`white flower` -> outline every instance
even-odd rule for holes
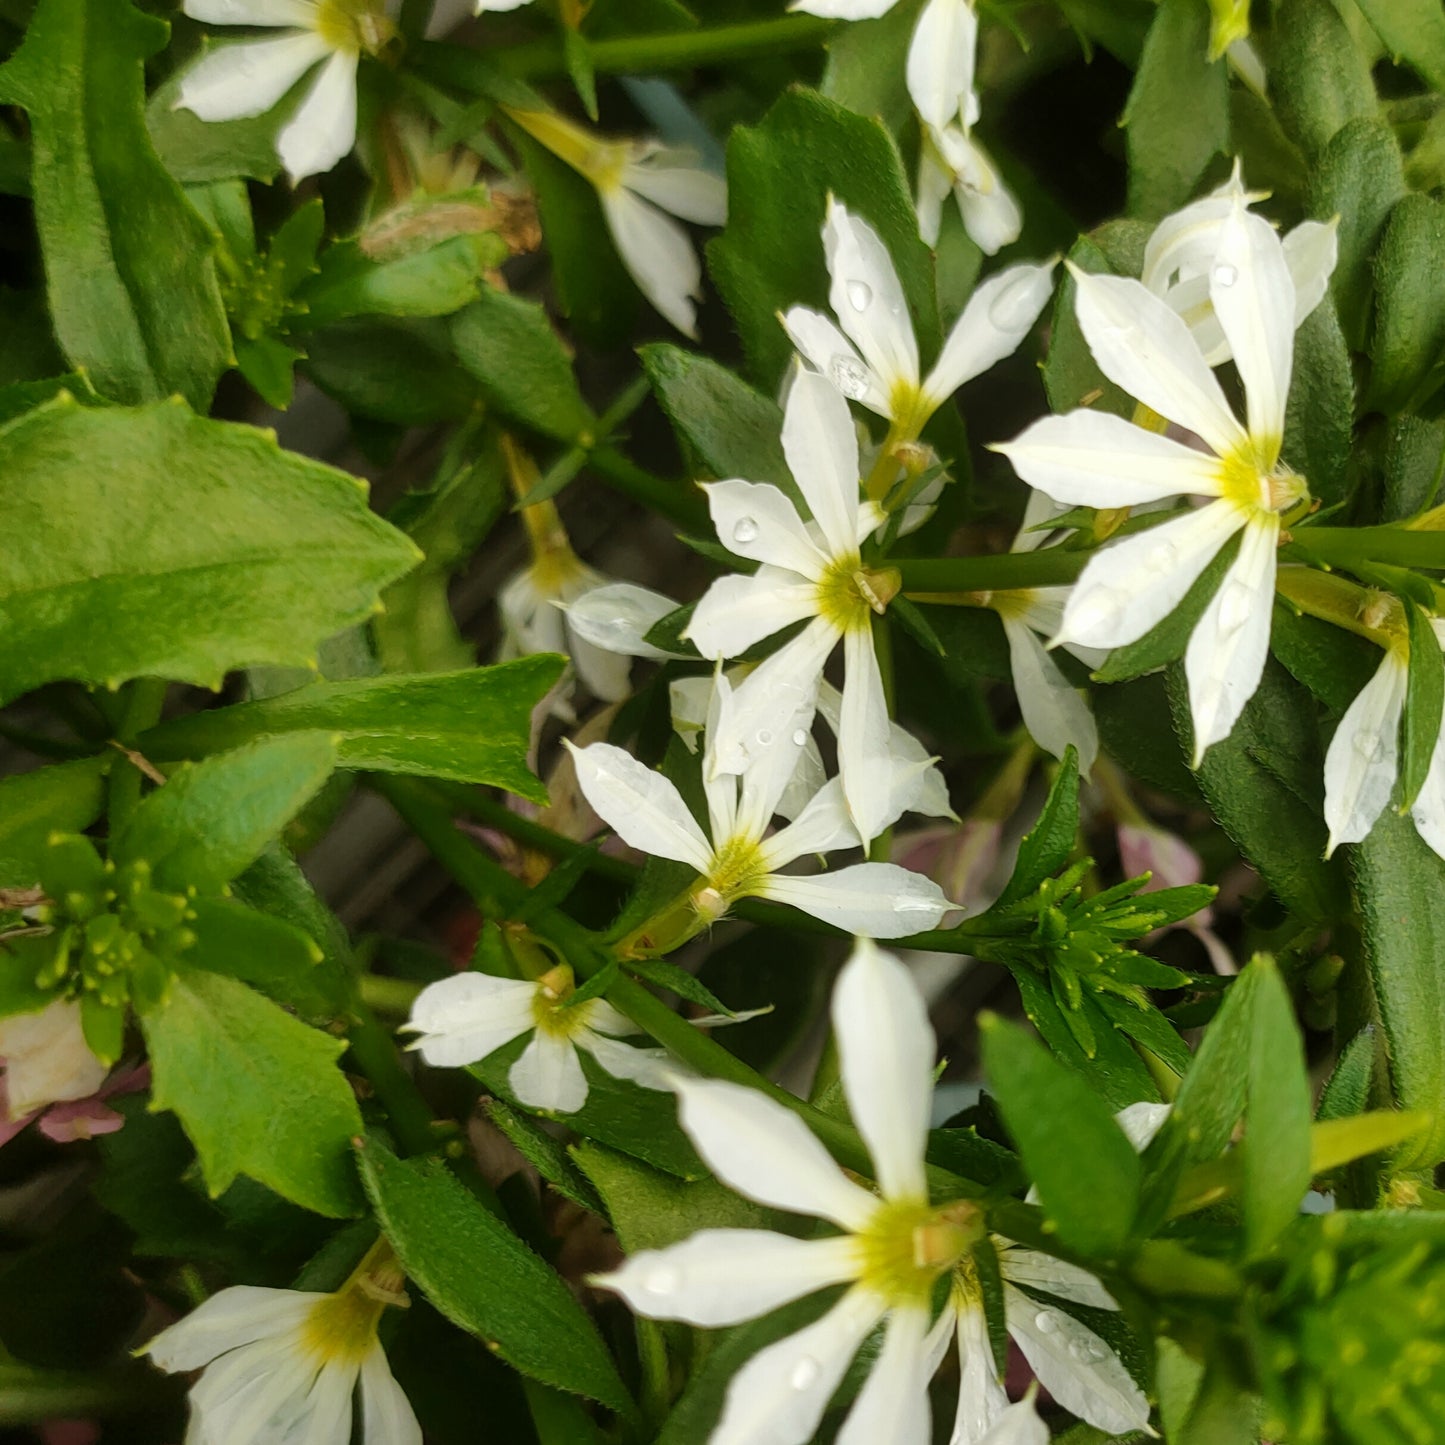
[[[858,846],[860,838],[847,813],[837,778],[823,786],[785,829],[764,836],[809,738],[811,699],[775,720],[750,769],[740,778],[704,767],[711,842],[698,825],[673,783],[616,747],[601,743],[573,751],[579,785],[591,806],[629,844],[649,854],[689,864],[702,878],[687,895],[698,925],[714,919],[740,898],[758,897],[786,903],[843,929],[879,937],[901,937],[936,926],[952,906],[932,881],[891,864],[863,863],[809,878],[780,872],[802,856]],[[917,764],[883,759],[887,772],[879,782],[885,798],[897,798],[904,790],[895,783],[895,770],[913,771]],[[726,678],[717,678],[713,717],[726,710],[729,690]]]
[[[600,997],[568,1003],[575,989],[571,968],[560,964],[535,981],[507,979],[476,972],[464,972],[428,985],[414,1001],[410,1021],[402,1027],[421,1036],[412,1044],[433,1067],[456,1067],[480,1061],[519,1036],[535,1030],[535,1035],[509,1070],[508,1084],[520,1102],[532,1108],[572,1114],[584,1106],[589,1090],[577,1051],[586,1050],[614,1077],[629,1079],[646,1087],[663,1088],[665,1051],[637,1049],[616,1037],[639,1032],[637,1026]]]
[[[602,651],[632,658],[662,660],[685,655],[666,652],[646,642],[646,634],[662,619],[677,610],[677,603],[664,595],[630,583],[609,581],[588,590],[565,604],[568,624],[573,636]]]
[[[879,18],[892,9],[897,0],[793,0],[788,10],[812,14],[824,18],[854,21]]]
[[[510,118],[595,186],[613,240],[626,269],[651,304],[677,329],[695,339],[695,299],[701,296],[702,270],[689,236],[671,217],[705,225],[722,225],[726,219],[726,181],[698,165],[695,152],[650,141],[607,141],[554,113],[506,109]]]
[[[390,1292],[369,1279],[331,1294],[247,1286],[228,1287],[210,1298],[183,1320],[158,1334],[144,1349],[160,1368],[171,1372],[205,1369],[190,1391],[191,1419],[186,1445],[348,1445],[352,1438],[353,1394],[360,1383],[363,1445],[421,1445],[422,1433],[406,1397],[393,1378],[375,1329],[386,1303],[405,1303],[398,1272]]]
[[[984,149],[971,137],[979,116],[979,105],[973,82],[977,39],[977,17],[970,0],[930,0],[913,33],[907,63],[907,87],[921,121],[921,144],[916,207],[922,239],[936,245],[941,225],[942,207],[950,191],[954,193],[968,236],[989,256],[1018,238],[1022,225],[1021,211]]]
[[[1230,343],[1212,305],[1210,279],[1224,224],[1238,205],[1250,206],[1268,193],[1245,191],[1237,159],[1230,180],[1209,195],[1160,221],[1146,244],[1141,281],[1182,317],[1210,367],[1231,359]],[[1324,222],[1306,221],[1294,228],[1281,242],[1286,264],[1294,286],[1294,327],[1298,326],[1324,298],[1337,258],[1337,221]]]
[[[20,1120],[54,1102],[84,1099],[96,1093],[109,1070],[91,1051],[84,1040],[80,1004],[64,999],[57,999],[36,1012],[18,1014],[0,1019],[0,1063],[5,1068],[0,1093],[10,1120]]]
[[[274,38],[242,41],[210,51],[184,75],[175,107],[188,109],[207,122],[258,116],[269,110],[314,66],[322,66],[308,93],[276,137],[277,152],[293,182],[330,169],[355,145],[357,112],[356,75],[360,54],[379,52],[395,31],[382,9],[363,0],[184,0],[184,12],[194,19],[214,24],[285,27],[284,33]]]
[[[1137,280],[1075,271],[1079,325],[1102,371],[1146,406],[1203,439],[1205,453],[1109,414],[1084,410],[1043,418],[1001,450],[1022,477],[1060,502],[1104,508],[1131,507],[1175,496],[1203,495],[1215,500],[1109,547],[1091,559],[1069,597],[1056,641],[1110,649],[1135,641],[1174,610],[1210,561],[1233,535],[1243,532],[1239,553],[1193,632],[1185,658],[1195,739],[1194,765],[1212,743],[1226,737],[1260,680],[1269,641],[1280,515],[1307,495],[1305,484],[1279,462],[1292,361],[1295,293],[1279,239],[1270,226],[1237,201],[1221,228],[1210,284],[1212,303],[1244,383],[1249,427],[1241,426],[1183,320]]]
[[[1004,270],[976,288],[945,342],[929,376],[921,378],[919,353],[900,282],[888,251],[874,230],[830,196],[822,234],[830,281],[829,301],[837,322],[805,306],[793,306],[782,319],[789,336],[813,368],[830,379],[843,394],[890,420],[900,434],[915,437],[932,414],[962,385],[1014,352],[1032,327],[1051,293],[1053,266],[1022,264]]]

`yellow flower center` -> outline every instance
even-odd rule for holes
[[[1305,480],[1278,463],[1278,441],[1266,446],[1256,443],[1239,448],[1220,459],[1222,496],[1243,509],[1252,512],[1283,512],[1309,494]]]
[[[692,894],[694,907],[711,918],[719,918],[731,902],[749,892],[768,874],[757,841],[740,837],[724,842],[715,855],[713,865],[702,886]]]
[[[833,562],[817,584],[817,602],[818,614],[835,625],[842,632],[862,631],[870,626],[870,614],[875,612],[881,615],[900,588],[901,578],[896,568],[871,569],[864,566],[856,555]]]
[[[987,605],[991,606],[1001,617],[1014,619],[1022,617],[1033,604],[1035,589],[1027,588],[1015,588],[995,591],[987,595]]]
[[[568,1007],[566,1002],[576,990],[575,979],[571,966],[559,964],[537,978],[537,989],[532,1003],[533,1013],[537,1029],[555,1037],[570,1038],[585,1027],[590,1009],[587,1001]]]
[[[370,0],[320,0],[317,10],[315,24],[316,31],[332,50],[377,55],[396,35],[395,23]]]
[[[860,1282],[895,1305],[908,1304],[929,1305],[935,1283],[941,1276],[968,1264],[969,1250],[984,1234],[983,1214],[969,1201],[958,1201],[940,1208],[921,1201],[890,1201],[882,1204],[865,1230],[853,1236],[861,1257]]]

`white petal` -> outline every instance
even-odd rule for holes
[[[318,7],[314,0],[184,0],[182,10],[189,18],[211,24],[265,26],[291,26],[314,30],[318,16]]]
[[[621,183],[663,210],[690,222],[713,226],[723,226],[727,217],[727,186],[723,177],[696,165],[696,152],[665,147],[650,152],[642,161],[626,166]]]
[[[978,1440],[978,1445],[1047,1445],[1051,1438],[1048,1428],[1038,1415],[1032,1394],[1026,1398],[1003,1409],[994,1423]]]
[[[1108,508],[1134,506],[1178,495],[1218,495],[1221,487],[1219,464],[1215,458],[1111,414],[1080,409],[1063,415],[1045,416],[1031,425],[1013,441],[992,447],[1007,457],[1020,477],[1061,503]]]
[[[297,1335],[264,1341],[231,1352],[211,1365],[191,1388],[190,1401],[194,1414],[193,1427],[204,1441],[225,1445],[245,1441],[249,1445],[289,1445],[296,1437],[293,1426],[306,1438],[307,1399],[318,1374],[316,1362],[298,1348]]]
[[[819,748],[811,734],[799,754],[798,765],[778,801],[776,815],[796,823],[829,781]],[[837,847],[856,846],[856,832],[846,814],[839,787],[837,808],[855,842],[851,845],[836,844]],[[799,851],[795,856],[799,856],[808,851],[823,851],[810,841],[810,846]]]
[[[1445,729],[1436,744],[1424,784],[1411,810],[1411,815],[1420,836],[1438,855],[1445,859]]]
[[[1015,351],[1032,328],[1052,294],[1053,265],[1022,264],[1005,269],[976,288],[949,335],[923,388],[935,404],[940,404],[967,381],[979,375]]]
[[[331,56],[292,117],[277,135],[277,152],[293,183],[312,175],[329,171],[353,149],[356,138],[357,106],[357,53],[338,51]]]
[[[535,1025],[536,986],[530,982],[499,978],[476,972],[464,972],[428,985],[415,999],[407,1028],[421,1035],[414,1045],[428,1064],[439,1067],[456,1067],[479,1061]]]
[[[1194,630],[1184,658],[1195,738],[1194,766],[1211,744],[1228,736],[1246,703],[1258,686],[1269,649],[1280,518],[1274,513],[1256,514],[1245,526],[1240,551]]]
[[[648,1089],[665,1090],[670,1089],[672,1076],[678,1067],[665,1049],[640,1048],[585,1027],[574,1035],[574,1042],[578,1048],[586,1050],[613,1077],[629,1081]]]
[[[1338,221],[1332,220],[1328,222],[1304,221],[1282,239],[1285,258],[1295,289],[1295,322],[1296,326],[1309,316],[1325,295],[1338,257]]]
[[[687,232],[675,221],[647,201],[622,187],[599,191],[599,197],[616,249],[627,271],[654,308],[677,329],[695,340],[696,334],[694,299],[701,295],[701,266]]]
[[[631,663],[629,658],[607,649],[598,648],[585,639],[574,635],[569,635],[566,651],[578,676],[591,694],[600,701],[612,703],[619,702],[631,695],[630,671]]]
[[[893,955],[880,950],[870,939],[860,938],[836,982],[832,1002],[832,1020],[840,1056],[840,1072],[851,1115],[875,1163],[876,1177],[885,1198],[919,1200],[928,1198],[923,1160],[933,1092],[932,1074],[936,1045],[924,1002],[906,967]]]
[[[931,1374],[925,1344],[929,1323],[928,1311],[919,1307],[903,1306],[895,1308],[888,1317],[882,1348],[835,1442],[841,1445],[928,1445],[932,1435],[928,1387]]]
[[[992,255],[1019,238],[1022,227],[1022,214],[1017,202],[1004,183],[987,152],[966,132],[955,126],[931,134],[951,173],[954,192],[967,234],[986,255]]]
[[[1244,443],[1246,434],[1232,414],[1223,393],[1181,318],[1135,279],[1093,274],[1070,268],[1076,283],[1076,310],[1080,326],[1097,363],[1109,378],[1158,414],[1199,435],[1218,455],[1226,455]]]
[[[873,228],[830,196],[823,231],[824,250],[830,277],[829,303],[842,328],[878,376],[885,392],[897,385],[916,386],[920,377],[917,346],[904,294],[889,253]]]
[[[973,6],[966,0],[930,0],[915,25],[907,57],[906,76],[909,95],[925,124],[941,128],[958,119],[962,99],[973,90],[978,25]]]
[[[1009,645],[1014,686],[1025,726],[1037,744],[1056,758],[1062,758],[1070,743],[1078,749],[1080,772],[1087,777],[1098,754],[1097,728],[1087,703],[1058,667],[1030,626],[1014,617],[1001,618]]]
[[[1007,1283],[1004,1289],[1008,1328],[1043,1386],[1061,1406],[1110,1435],[1148,1427],[1149,1404],[1117,1356],[1100,1337],[1065,1312],[1040,1306]]]
[[[592,1281],[621,1295],[635,1313],[653,1319],[679,1320],[708,1329],[753,1319],[823,1288],[855,1279],[860,1268],[857,1246],[848,1236],[803,1241],[769,1231],[744,1229],[705,1229],[667,1250],[646,1250],[630,1256],[619,1269]]]
[[[759,889],[759,896],[789,905],[853,934],[882,939],[901,938],[939,926],[944,916],[955,907],[932,880],[908,869],[885,863],[867,862],[817,876],[770,875]]]
[[[1090,647],[1113,648],[1136,640],[1175,609],[1208,563],[1233,533],[1244,525],[1245,516],[1232,502],[1220,500],[1102,550],[1089,561],[1070,596],[1057,642],[1078,642]]]
[[[843,634],[845,671],[838,736],[839,767],[849,811],[865,847],[891,823],[892,784],[891,723],[871,629],[854,629]]]
[[[284,1335],[299,1324],[322,1295],[316,1293],[254,1286],[231,1286],[210,1297],[183,1319],[159,1333],[143,1349],[158,1367],[169,1372],[191,1371],[202,1367],[220,1355],[267,1337]]]
[[[1118,1304],[1096,1276],[1080,1267],[1019,1245],[1007,1244],[1000,1252],[1000,1269],[1004,1278],[1014,1284],[1028,1286],[1053,1295],[1061,1299],[1104,1310],[1118,1310]]]
[[[661,619],[676,610],[677,604],[666,596],[627,582],[613,582],[590,590],[567,606],[566,619],[574,633],[596,647],[626,656],[662,660],[673,655],[647,644],[644,636]]]
[[[808,307],[794,306],[783,315],[782,324],[798,350],[819,373],[825,376],[847,397],[886,417],[891,415],[891,403],[886,389],[831,319]]]
[[[856,1351],[885,1310],[884,1302],[872,1293],[855,1287],[818,1321],[757,1353],[733,1378],[728,1387],[722,1416],[707,1445],[804,1445],[813,1438],[824,1411]]]
[[[712,849],[675,787],[668,779],[648,768],[621,749],[601,742],[579,750],[569,743],[579,785],[589,804],[628,844],[647,853],[686,863],[704,874],[712,862]]]
[[[574,1113],[586,1103],[588,1086],[576,1049],[570,1039],[539,1029],[507,1074],[509,1086],[520,1102],[530,1107],[562,1113]]]
[[[330,53],[324,40],[309,31],[269,39],[238,42],[210,50],[184,74],[175,107],[191,110],[204,121],[220,121],[257,116],[271,109],[311,67]]]
[[[826,378],[800,368],[793,373],[784,412],[782,447],[790,470],[824,538],[830,558],[857,556],[857,529],[860,500],[858,443],[852,417],[844,398]]]
[[[1115,1114],[1115,1121],[1137,1151],[1142,1153],[1149,1145],[1171,1112],[1171,1104],[1140,1101],[1126,1107]]]
[[[712,1171],[732,1189],[759,1203],[830,1220],[850,1232],[865,1228],[880,1206],[872,1195],[848,1179],[796,1113],[754,1089],[719,1080],[681,1078],[676,1082],[680,1123]]]
[[[816,581],[827,567],[827,560],[817,547],[791,501],[775,486],[738,480],[729,480],[703,485],[714,527],[722,544],[740,556],[790,571]]]
[[[960,1371],[960,1385],[956,1419],[949,1445],[977,1445],[1008,1407],[1008,1396],[996,1372],[984,1310],[978,1300],[967,1300],[958,1311],[957,1340]]]
[[[363,1360],[360,1373],[363,1445],[423,1445],[422,1432],[407,1398],[393,1376],[384,1353],[379,1344]]]
[[[352,1434],[353,1400],[360,1365],[341,1359],[326,1362],[316,1374],[298,1417],[284,1426],[280,1420],[267,1421],[272,1429],[256,1437],[256,1445],[292,1445],[292,1441],[350,1441]]]
[[[801,857],[860,846],[860,839],[849,815],[839,779],[833,778],[819,789],[791,824],[763,842],[761,849],[768,871],[776,871]]]
[[[878,18],[893,8],[897,0],[792,0],[788,10],[816,15],[821,17],[853,21]]]
[[[800,756],[807,744],[814,715],[814,694],[806,688],[793,712],[789,714],[778,708],[771,716],[769,728],[756,730],[748,744],[749,764],[743,774],[736,816],[736,828],[741,835],[751,840],[761,839],[797,769]],[[725,704],[719,715],[726,711],[727,694],[723,693]]]
[[[943,204],[953,187],[953,174],[943,163],[926,129],[919,159],[915,207],[918,216],[920,237],[931,247],[936,247],[941,227]]]
[[[764,567],[751,576],[731,575],[716,579],[698,603],[683,635],[706,657],[713,660],[736,657],[769,635],[817,612],[817,589],[814,583],[780,568]]]
[[[1219,247],[1211,273],[1210,292],[1214,310],[1229,342],[1233,359],[1244,384],[1250,435],[1262,451],[1262,465],[1273,465],[1282,439],[1292,363],[1296,295],[1283,249],[1275,229],[1263,218],[1246,212],[1238,201],[1221,226]]]
[[[1387,649],[1375,674],[1355,698],[1340,721],[1326,755],[1324,817],[1330,831],[1326,857],[1342,843],[1356,843],[1365,838],[1388,803],[1397,777],[1399,725],[1408,685],[1408,666],[1396,649]]]

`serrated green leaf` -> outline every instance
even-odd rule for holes
[[[1322,1090],[1316,1114],[1317,1121],[1329,1121],[1361,1114],[1367,1106],[1375,1060],[1376,1038],[1374,1025],[1363,1028],[1342,1050]]]
[[[199,763],[183,765],[166,783],[141,801],[112,843],[111,856],[119,865],[142,859],[150,863],[158,887],[181,892],[192,885],[200,892],[215,892],[251,865],[328,779],[337,761],[334,743],[327,734],[312,732],[289,737],[263,738]]]
[[[565,660],[550,654],[539,654],[503,664],[461,672],[372,678],[314,684],[275,697],[189,715],[147,732],[137,746],[153,761],[194,758],[231,749],[259,737],[318,732],[334,740],[338,765],[357,769],[419,775],[498,786],[537,802],[546,802],[546,790],[526,766],[531,711],[560,676]]]
[[[188,970],[174,978],[164,1001],[140,1017],[153,1071],[152,1108],[174,1110],[197,1149],[212,1198],[224,1191],[239,1174],[248,1176],[303,1207],[334,1218],[358,1214],[362,1201],[352,1165],[350,1143],[363,1127],[354,1094],[337,1064],[345,1043],[296,1020],[237,979]]]
[[[122,403],[154,402],[179,391],[199,411],[207,410],[216,381],[230,360],[230,337],[212,256],[212,235],[155,155],[144,123],[144,62],[166,43],[167,27],[120,0],[78,6],[67,0],[40,0],[21,47],[0,70],[0,100],[23,106],[30,116],[32,147],[31,181],[55,333],[72,366],[85,369],[100,392]]]
[[[499,1099],[490,1099],[486,1105],[487,1113],[493,1123],[536,1170],[542,1178],[562,1195],[583,1208],[598,1214],[605,1213],[601,1200],[584,1175],[572,1161],[563,1143],[530,1118],[511,1108]]]
[[[284,120],[311,82],[307,76],[287,96],[262,115],[227,121],[204,121],[192,111],[177,106],[185,72],[179,69],[153,92],[146,106],[146,123],[151,141],[167,170],[182,184],[200,184],[246,177],[270,183],[282,169],[274,139]]]
[[[112,760],[102,756],[71,763],[63,763],[0,779],[0,887],[28,887],[39,882],[38,858],[52,832],[81,833],[99,816],[104,802],[104,778]]]
[[[324,1007],[324,997],[317,988],[316,966],[324,958],[321,949],[309,935],[290,923],[228,899],[199,898],[192,901],[187,927],[197,936],[186,960],[201,970],[237,978],[279,1002],[313,1013]]]
[[[1374,262],[1376,304],[1367,405],[1388,413],[1408,411],[1445,349],[1445,302],[1434,283],[1445,270],[1445,202],[1414,193],[1401,199],[1390,213]]]
[[[1344,499],[1353,433],[1355,381],[1349,354],[1332,298],[1326,297],[1296,329],[1292,375],[1286,411],[1284,461],[1306,478],[1312,495],[1327,506]]]
[[[593,1399],[626,1416],[636,1410],[598,1333],[561,1279],[494,1215],[475,1200],[438,1160],[415,1162],[399,1159],[376,1140],[365,1140],[357,1150],[362,1179],[382,1227],[408,1276],[446,1318],[484,1341],[520,1372],[548,1384]]]
[[[47,379],[14,383],[0,388],[0,426],[63,395],[85,406],[106,405],[105,400],[96,393],[83,372],[75,372]]]
[[[1442,711],[1445,707],[1445,657],[1428,616],[1413,600],[1402,598],[1410,640],[1410,650],[1399,767],[1400,791],[1398,806],[1404,812],[1414,804],[1424,784],[1441,732]]]
[[[1064,866],[1075,844],[1079,824],[1077,751],[1071,744],[1066,750],[1038,820],[1021,841],[1013,873],[996,906],[1005,906],[1026,897]]]
[[[1061,1242],[1087,1256],[1106,1258],[1118,1255],[1128,1240],[1135,1215],[1142,1173],[1139,1156],[1098,1094],[1015,1025],[991,1015],[982,1022],[982,1048],[985,1071],[1000,1110]]]
[[[820,88],[823,95],[860,115],[875,116],[896,136],[914,119],[914,107],[906,85],[906,67],[910,44],[922,7],[921,0],[900,0],[879,18],[855,21],[835,29],[826,42],[827,60]]]
[[[59,400],[0,429],[0,524],[11,540],[0,576],[0,625],[8,641],[0,667],[0,701],[60,678],[114,686],[137,675],[161,676],[217,688],[229,669],[262,662],[306,666],[321,641],[369,614],[381,587],[410,568],[417,554],[413,545],[368,510],[362,482],[278,447],[273,436],[254,429],[197,418],[178,402],[134,409],[87,409]],[[185,506],[157,477],[185,477]]]
[[[1356,0],[1360,8],[1393,56],[1408,63],[1437,91],[1445,91],[1445,11],[1432,0]]]

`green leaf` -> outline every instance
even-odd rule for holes
[[[1161,0],[1145,42],[1124,114],[1129,162],[1129,212],[1144,219],[1157,219],[1187,202],[1211,158],[1229,150],[1229,78],[1224,60],[1209,61],[1209,12],[1196,0]]]
[[[316,683],[276,697],[194,714],[165,724],[144,735],[137,745],[153,761],[192,758],[233,748],[260,737],[318,732],[333,738],[338,765],[357,769],[420,775],[498,786],[536,802],[546,802],[546,791],[527,766],[531,711],[560,676],[565,661],[552,655],[538,654],[500,665],[457,672]]]
[[[310,666],[319,642],[370,614],[380,588],[410,568],[418,555],[412,544],[367,509],[363,482],[277,447],[273,434],[196,417],[177,401],[136,409],[88,409],[59,400],[0,429],[0,527],[11,540],[0,584],[0,627],[7,641],[0,669],[0,702],[62,677],[112,687],[135,676],[160,676],[217,688],[229,669],[261,662]],[[185,506],[157,478],[185,478]]]
[[[499,1099],[489,1099],[485,1109],[492,1122],[536,1170],[541,1177],[563,1196],[583,1208],[601,1215],[604,1211],[601,1198],[572,1160],[564,1144],[547,1132],[542,1125],[513,1109]]]
[[[876,230],[896,266],[925,364],[939,342],[930,253],[919,237],[911,189],[893,138],[878,121],[859,116],[807,89],[787,91],[757,126],[734,128],[728,146],[729,218],[724,232],[708,244],[711,272],[736,321],[752,374],[765,388],[777,385],[794,352],[777,314],[800,302],[827,311],[828,284],[820,235],[829,191]]]
[[[1381,464],[1382,481],[1381,520],[1385,522],[1401,521],[1423,512],[1437,499],[1445,464],[1445,423],[1426,421],[1418,417],[1406,415],[1392,419],[1386,426]]]
[[[1370,1084],[1374,1068],[1376,1038],[1374,1025],[1367,1025],[1343,1049],[1321,1092],[1315,1119],[1325,1121],[1352,1117],[1363,1113],[1368,1104]]]
[[[1409,631],[1410,649],[1400,764],[1400,794],[1398,806],[1402,813],[1413,805],[1423,786],[1441,733],[1442,710],[1445,706],[1445,658],[1428,616],[1413,600],[1402,598]]]
[[[175,977],[163,1002],[140,1017],[153,1071],[152,1108],[174,1110],[198,1151],[209,1192],[216,1198],[240,1175],[246,1175],[296,1203],[321,1214],[342,1218],[360,1212],[361,1199],[350,1157],[350,1142],[363,1128],[355,1097],[337,1063],[345,1042],[303,1024],[241,982],[221,975],[188,971]]]
[[[1158,719],[1168,715],[1169,704],[1165,674],[1159,673],[1097,690],[1092,698],[1102,745],[1114,761],[1134,777],[1177,798],[1196,804],[1201,798],[1193,775],[1173,730],[1158,727]]]
[[[47,379],[14,383],[0,388],[0,426],[63,395],[85,406],[104,405],[104,400],[94,390],[85,374],[79,371]]]
[[[100,757],[60,764],[0,779],[0,888],[33,887],[39,879],[38,860],[52,832],[81,833],[100,815],[104,802],[104,778],[112,759]]]
[[[483,395],[505,415],[553,439],[571,444],[587,436],[596,425],[596,417],[581,397],[568,354],[539,304],[489,287],[484,288],[472,305],[453,319],[450,329],[453,347],[463,367],[480,383]]]
[[[1445,11],[1433,0],[1358,0],[1359,7],[1395,59],[1407,62],[1437,91],[1445,91]]]
[[[710,359],[668,344],[656,343],[638,349],[643,365],[658,401],[676,432],[693,478],[740,479],[770,483],[792,493],[796,490],[781,447],[782,410],[772,399],[754,390],[727,368]]]
[[[1445,953],[1445,864],[1420,837],[1410,819],[1387,807],[1366,839],[1351,851],[1363,926],[1362,930],[1394,1097],[1401,1108],[1434,1113],[1434,1126],[1404,1151],[1398,1167],[1429,1166],[1445,1156],[1445,1018],[1445,978],[1439,964]]]
[[[320,1000],[313,977],[324,953],[309,935],[288,922],[225,898],[198,898],[192,901],[188,926],[197,938],[186,960],[199,969],[240,979],[281,1003],[316,1012]]]
[[[1061,1243],[1090,1257],[1115,1258],[1127,1244],[1134,1219],[1142,1174],[1139,1156],[1113,1118],[1108,1106],[1080,1077],[1051,1056],[1022,1029],[995,1016],[985,1015],[981,1023],[984,1068],[1004,1119]]]
[[[428,317],[448,315],[471,302],[482,288],[483,257],[479,237],[456,235],[428,248],[388,260],[372,259],[355,240],[336,242],[322,252],[316,271],[301,284],[293,298],[300,312],[291,319],[292,330],[301,333],[355,316],[380,315],[403,317]]]
[[[910,43],[922,8],[921,0],[901,0],[878,19],[856,21],[836,28],[826,41],[827,60],[820,88],[823,95],[860,115],[875,116],[896,136],[914,119],[914,108],[906,84],[906,66]]]
[[[1332,300],[1326,297],[1296,329],[1293,368],[1286,412],[1284,460],[1307,479],[1312,496],[1328,506],[1343,500],[1347,485],[1346,471],[1353,439],[1355,381],[1348,350]]]
[[[158,887],[182,891],[192,886],[202,892],[218,890],[251,865],[328,779],[336,762],[335,744],[327,734],[312,732],[289,737],[264,738],[196,764],[184,764],[165,785],[143,799],[112,843],[112,856],[119,865],[143,858],[151,864]]]
[[[1297,680],[1328,705],[1334,713],[1342,715],[1380,665],[1380,649],[1368,640],[1309,615],[1295,613],[1287,603],[1277,599],[1272,621],[1271,646],[1277,658]]]
[[[522,1373],[556,1387],[593,1399],[626,1416],[636,1410],[599,1335],[562,1280],[493,1214],[485,1208],[437,1161],[402,1161],[374,1139],[357,1145],[362,1179],[382,1227],[408,1276],[418,1285],[431,1303],[454,1324],[486,1341],[493,1350]]]
[[[1332,0],[1283,0],[1275,6],[1266,51],[1271,97],[1284,128],[1308,156],[1315,157],[1351,121],[1374,119],[1378,105],[1369,65]]]
[[[1074,847],[1079,827],[1077,752],[1071,744],[1066,750],[1038,820],[1021,841],[1013,873],[996,906],[1005,906],[1028,896],[1063,867]]]
[[[144,117],[144,61],[166,43],[167,27],[120,0],[78,6],[67,0],[40,0],[20,49],[0,70],[0,100],[23,106],[30,116],[33,161],[31,179],[55,334],[73,368],[85,369],[101,393],[123,403],[154,402],[178,391],[199,411],[207,410],[217,378],[230,362],[230,337],[212,256],[213,237],[151,148]]]
[[[1445,302],[1434,283],[1445,270],[1445,202],[1414,193],[1403,198],[1391,211],[1374,263],[1376,307],[1367,404],[1388,414],[1411,410],[1418,391],[1426,388],[1427,379],[1445,349]],[[1445,12],[1436,11],[1445,27]]]
[[[246,177],[266,182],[272,181],[282,168],[274,143],[283,116],[290,107],[290,97],[258,116],[222,122],[204,121],[192,111],[177,106],[185,72],[179,68],[153,92],[146,106],[146,123],[151,142],[167,170],[179,181],[187,185]]]

